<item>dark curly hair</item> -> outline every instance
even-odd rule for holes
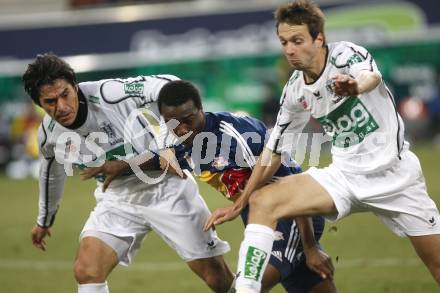
[[[196,87],[191,83],[187,81],[183,80],[174,80],[164,85],[160,91],[158,99],[158,106],[160,111],[162,105],[171,106],[178,106],[185,103],[190,100],[192,100],[197,108],[200,109],[202,108],[202,104],[200,94]]]
[[[77,82],[75,73],[68,63],[64,61],[59,57],[52,53],[44,53],[46,54],[37,55],[36,59],[30,64],[29,63],[26,71],[22,77],[23,85],[26,92],[37,105],[40,105],[39,98],[40,90],[41,86],[49,84],[50,85],[54,83],[58,79],[64,79],[73,86],[75,86]]]

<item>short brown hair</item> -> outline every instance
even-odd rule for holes
[[[295,2],[281,6],[275,11],[274,16],[275,14],[277,33],[278,29],[280,23],[286,23],[290,25],[307,25],[309,32],[313,39],[317,39],[316,38],[320,32],[324,34],[324,29],[325,17],[323,13],[319,7],[313,2],[309,0],[297,0]]]

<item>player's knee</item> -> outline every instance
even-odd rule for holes
[[[422,259],[425,263],[431,274],[436,282],[440,285],[440,264],[436,258],[437,257],[435,257],[428,260],[424,259]]]
[[[219,263],[214,265],[213,265],[208,269],[205,270],[203,274],[203,278],[205,282],[214,292],[219,293],[226,293],[230,289],[233,280],[233,276],[231,272],[227,269],[225,265]]]
[[[440,285],[440,272],[438,272],[433,275],[433,276],[438,285]]]
[[[433,277],[434,277],[435,281],[440,285],[440,265],[433,265],[435,266],[430,266],[429,268]]]
[[[426,249],[422,249],[420,250],[425,252],[425,253],[418,251],[419,256],[425,264],[426,266],[437,283],[440,285],[440,256],[437,254],[433,252],[436,250],[429,249],[429,246],[428,246],[424,248]],[[426,252],[427,249],[430,252]],[[419,249],[421,248],[419,245]],[[430,244],[429,242],[428,245]]]
[[[309,293],[337,293],[338,291],[333,281],[331,280],[324,280],[322,281],[310,289]]]
[[[76,280],[79,284],[96,283],[101,283],[105,281],[106,277],[104,273],[96,266],[92,264],[84,262],[84,261],[77,260],[74,265],[74,275]]]
[[[225,293],[228,291],[230,286],[228,286],[227,282],[219,276],[218,276],[214,274],[208,274],[205,279],[206,284],[215,292],[218,293]]]

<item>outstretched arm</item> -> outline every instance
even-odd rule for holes
[[[101,166],[88,168],[80,173],[82,179],[85,180],[90,179],[100,174],[104,175],[105,177],[102,188],[103,192],[105,192],[111,182],[116,178],[128,172],[133,171],[132,166],[134,164],[144,171],[155,170],[164,170],[174,175],[177,175],[183,178],[187,177],[180,167],[174,152],[173,148],[169,148],[160,151],[160,159],[149,152],[145,152],[127,160],[117,160],[105,161]]]
[[[205,231],[219,224],[236,218],[247,204],[252,193],[269,182],[272,177],[281,165],[281,154],[283,151],[283,139],[286,133],[293,134],[299,134],[309,120],[310,113],[305,111],[301,106],[296,104],[292,95],[293,90],[289,88],[290,84],[288,81],[284,89],[280,103],[281,107],[277,117],[277,122],[270,135],[270,137],[263,150],[258,161],[254,167],[250,178],[245,188],[241,197],[232,206],[216,210],[208,220],[204,227]]]
[[[376,88],[380,83],[382,79],[381,74],[371,54],[363,47],[352,44],[353,45],[348,46],[338,55],[337,60],[338,63],[347,65],[342,69],[340,74],[333,76],[334,84],[334,90],[337,95],[346,97],[350,96],[354,96],[368,92]]]
[[[213,213],[204,226],[204,232],[215,226],[231,220],[235,219],[247,205],[251,194],[256,190],[267,184],[281,165],[281,156],[266,148],[265,148],[262,153],[255,166],[243,192],[233,205],[228,207],[217,209]]]
[[[256,190],[267,184],[271,179],[281,165],[281,156],[277,154],[266,148],[265,147],[263,151],[257,162],[242,194],[239,199],[235,202],[234,206],[241,210],[248,205],[250,195]]]
[[[86,169],[80,173],[82,179],[85,180],[93,178],[99,174],[106,176],[102,187],[103,192],[105,192],[110,183],[116,178],[123,174],[131,171],[131,167],[130,164],[135,164],[140,167],[141,170],[150,170],[159,169],[158,164],[155,159],[150,153],[144,153],[128,160],[132,160],[130,162],[123,160],[109,160],[104,162],[101,166],[97,167],[91,167]]]
[[[381,80],[380,76],[376,72],[365,70],[361,70],[356,78],[354,78],[349,75],[343,74],[338,74],[333,77],[334,83],[334,90],[337,95],[344,96],[352,96],[361,94],[372,90],[378,86]]]

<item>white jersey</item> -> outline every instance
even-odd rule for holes
[[[403,136],[404,128],[403,123],[395,108],[393,97],[383,81],[374,89],[357,96],[347,97],[338,96],[334,93],[332,85],[332,77],[337,74],[346,74],[355,78],[363,70],[373,71],[381,76],[374,60],[366,49],[349,42],[336,42],[328,45],[328,53],[325,67],[317,80],[309,85],[304,81],[303,71],[294,71],[284,88],[280,104],[281,104],[277,119],[277,123],[266,146],[273,151],[279,153],[286,148],[286,141],[283,145],[282,139],[293,133],[300,133],[309,120],[310,115],[319,121],[327,135],[331,136],[333,162],[340,170],[355,173],[367,173],[384,169],[392,165],[399,156],[404,143]]]
[[[144,76],[127,79],[112,79],[80,83],[78,93],[80,104],[76,120],[73,124],[75,129],[66,128],[47,115],[44,118],[39,130],[40,161],[41,159],[40,176],[39,213],[37,222],[40,226],[47,227],[52,225],[63,191],[66,174],[72,165],[82,168],[90,166],[94,163],[116,158],[120,156],[133,155],[149,150],[156,152],[165,143],[159,135],[155,135],[149,121],[138,109],[148,109],[153,114],[160,118],[156,101],[160,90],[163,85],[178,78],[170,75]],[[155,184],[146,184],[133,175],[129,174],[113,181],[105,193],[95,192],[97,201],[104,200],[136,204],[143,204],[150,192],[155,193]],[[156,171],[150,171],[145,173],[151,177],[156,177],[162,172]],[[102,178],[98,178],[97,190],[101,188]],[[142,189],[147,189],[144,193],[135,192]],[[139,196],[129,196],[135,193]]]

